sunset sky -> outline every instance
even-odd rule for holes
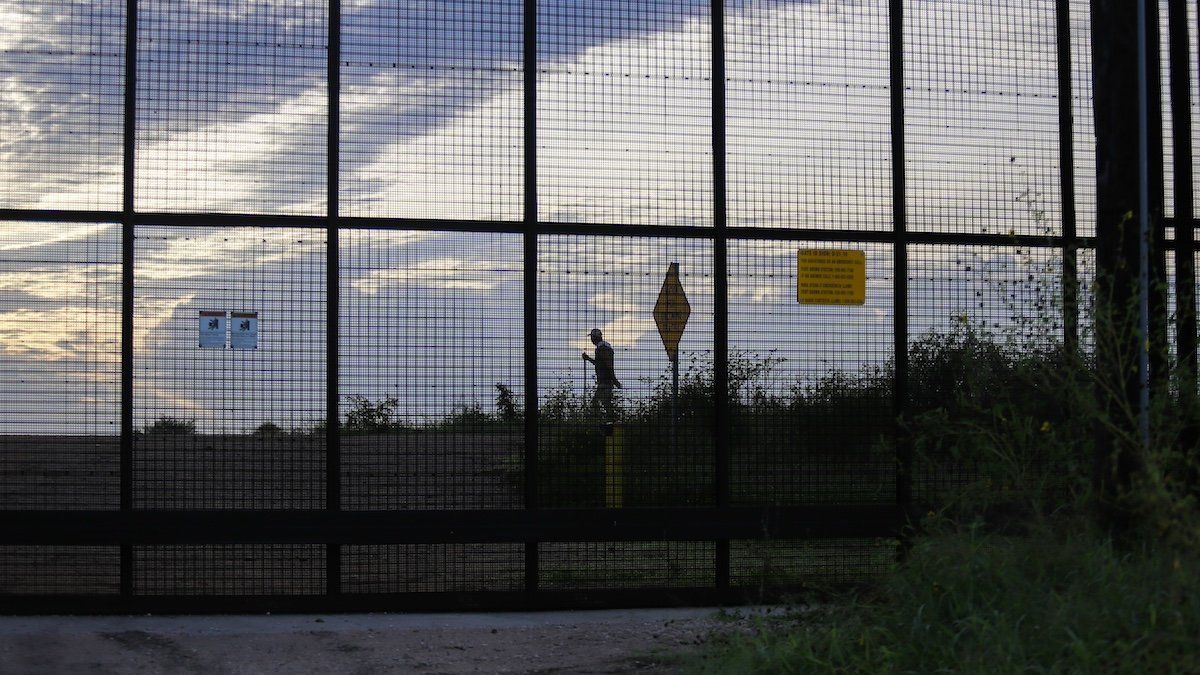
[[[322,215],[326,208],[326,6],[320,1],[244,0],[237,2],[142,2],[139,19],[136,209],[143,211]],[[519,221],[523,218],[522,17],[518,0],[390,1],[343,2],[340,211],[345,216]],[[538,5],[538,211],[545,222],[712,225],[711,30],[708,1],[545,0]],[[889,230],[892,216],[887,0],[731,0],[727,3],[728,197],[730,226]],[[166,416],[194,418],[206,429],[243,430],[268,420],[285,427],[309,425],[324,416],[325,234],[318,229],[143,227],[136,239],[135,424]],[[1054,2],[912,1],[905,14],[908,223],[914,231],[1059,234],[1061,217]],[[497,381],[522,391],[521,235],[345,231],[341,235],[342,394],[399,398],[403,415],[418,420],[476,401],[489,410]],[[124,1],[0,1],[0,208],[121,209]],[[4,416],[0,432],[115,433],[119,380],[120,225],[0,223],[0,362],[6,392],[26,414]],[[704,240],[555,236],[539,241],[539,366],[544,387],[588,385],[580,353],[590,327],[604,328],[631,396],[645,395],[668,365],[650,313],[669,262],[678,262],[694,312],[680,348],[686,362],[712,363],[712,247]],[[795,241],[730,243],[730,348],[785,358],[771,380],[779,388],[829,370],[883,365],[892,355],[892,252],[888,244],[836,244],[868,252],[868,301],[862,308],[804,307],[795,302]],[[910,249],[910,334],[945,329],[964,316],[1002,329],[1056,284],[1059,252],[916,245]],[[1081,234],[1090,234],[1094,199],[1086,0],[1072,1],[1077,199]],[[195,322],[200,309],[260,312],[261,349],[251,354],[197,350]]]

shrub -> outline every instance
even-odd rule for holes
[[[923,509],[949,508],[979,510],[998,502],[1002,511],[1018,502],[1041,513],[1072,502],[1088,486],[1094,405],[1086,363],[1065,353],[1059,344],[1024,350],[1008,347],[984,330],[964,324],[947,333],[927,335],[914,343],[910,351],[910,414],[903,425],[915,457],[914,492]]]
[[[1200,416],[1195,397],[1184,394],[1183,382],[1158,393],[1151,411],[1151,444],[1142,448],[1132,486],[1119,497],[1136,525],[1114,536],[1097,525],[1090,480],[1097,428],[1128,435],[1134,411],[1102,407],[1096,394],[1108,386],[1085,355],[1072,355],[1057,347],[1019,351],[966,324],[949,334],[924,336],[914,347],[912,360],[914,416],[904,425],[925,477],[939,479],[922,486],[927,512],[907,559],[875,586],[835,595],[823,607],[782,622],[760,622],[754,635],[728,638],[712,645],[692,667],[719,672],[1044,672],[1179,673],[1200,671],[1200,525],[1194,481],[1200,470],[1193,443]]]
[[[513,425],[521,423],[524,418],[523,409],[517,404],[515,396],[511,388],[502,383],[496,383],[495,387],[497,391],[496,402],[496,406],[498,413],[499,421],[507,425]]]
[[[272,437],[281,435],[285,432],[277,425],[270,421],[262,423],[252,431],[252,435],[260,437]]]
[[[194,435],[196,431],[195,419],[184,419],[165,416],[159,418],[145,427],[144,432],[149,435]]]
[[[402,426],[396,418],[396,411],[399,406],[398,400],[394,397],[387,397],[377,401],[373,401],[361,395],[352,395],[348,397],[352,407],[346,417],[345,431],[349,433],[378,433],[396,430]]]
[[[479,431],[496,426],[496,420],[491,416],[483,411],[480,405],[476,402],[458,406],[440,421],[429,425],[429,428],[439,431]]]

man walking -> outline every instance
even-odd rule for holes
[[[602,330],[595,328],[590,331],[589,336],[595,347],[595,354],[594,358],[585,352],[581,355],[583,359],[594,364],[597,388],[592,401],[593,408],[598,403],[603,406],[608,421],[616,421],[616,412],[613,398],[614,388],[622,388],[621,384],[615,375],[614,362],[615,353],[611,345],[603,339]]]

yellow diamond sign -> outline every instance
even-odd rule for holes
[[[664,346],[671,361],[678,361],[678,345],[691,313],[690,307],[680,280],[678,263],[671,263],[661,289],[653,312],[655,321]]]

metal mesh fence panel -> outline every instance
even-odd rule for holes
[[[4,411],[0,422],[0,509],[114,509],[119,505],[119,470],[118,466],[120,345],[120,228],[114,225],[59,224],[53,228],[31,223],[0,224],[0,382]]]
[[[972,331],[1008,350],[1015,351],[1048,348],[1061,343],[1062,327],[1061,280],[1061,252],[1058,248],[1009,246],[910,245],[909,308],[910,335],[917,341],[958,332]]]
[[[738,540],[731,542],[730,562],[731,568],[730,580],[734,586],[756,588],[764,590],[781,587],[790,588],[817,585],[855,583],[879,577],[894,567],[899,554],[897,542],[893,539],[833,539],[827,540]]]
[[[1096,143],[1092,94],[1092,67],[1090,5],[1088,0],[1070,0],[1071,66],[1074,171],[1075,181],[1077,232],[1080,236],[1095,236],[1096,190]]]
[[[270,228],[137,228],[135,311],[134,505],[138,508],[324,508],[325,478],[324,386],[325,332],[325,231]],[[257,323],[253,339],[239,328]]]
[[[892,389],[892,246],[774,241],[736,241],[730,245],[729,287],[730,383],[732,426],[732,494],[735,503],[889,503],[895,500],[895,453],[890,440],[894,432]],[[867,260],[867,300],[863,306],[820,306],[800,304],[797,299],[798,249],[863,249]]]
[[[1019,2],[940,4],[908,3],[905,8],[905,111],[907,204],[909,229],[922,231],[1044,235],[1061,233],[1055,14],[1053,0],[1026,0]]]
[[[1173,144],[1175,129],[1172,107],[1170,48],[1170,34],[1171,26],[1167,0],[1158,3],[1159,17],[1160,90],[1163,170],[1164,180],[1164,215],[1168,218],[1175,218],[1175,194],[1177,187],[1173,178],[1175,155]],[[1197,9],[1194,3],[1184,3],[1188,36],[1188,85],[1190,92],[1190,106],[1192,146],[1193,182],[1192,186],[1193,200],[1200,198],[1200,155],[1194,151],[1200,146],[1200,128],[1196,127],[1200,119],[1200,103],[1197,99],[1200,94],[1200,70],[1198,37],[1196,13]]]
[[[288,595],[313,595],[325,592],[325,547],[312,545],[231,544],[227,545],[137,546],[133,550],[133,589],[137,595],[205,596]]]
[[[964,424],[990,412],[994,405],[1008,405],[1034,393],[1044,398],[1047,416],[1053,407],[1050,391],[1030,391],[1030,372],[1058,367],[1062,341],[1061,250],[1052,248],[998,247],[934,245],[910,247],[909,302],[910,337],[908,386],[913,414],[943,409],[950,424]],[[972,445],[933,447],[920,457],[914,481],[914,495],[930,499],[984,478],[980,464],[994,458],[971,454]],[[1038,456],[1021,458],[1032,466],[1046,467],[1053,457]],[[933,423],[932,435],[942,431]]]
[[[553,236],[539,238],[538,286],[539,446],[539,498],[545,507],[692,506],[709,504],[713,499],[712,390],[712,246],[710,241],[605,237]],[[676,395],[672,365],[659,334],[654,313],[668,273],[674,262],[691,311],[678,343],[679,385]],[[588,336],[593,329],[601,331],[598,339],[611,346],[617,385],[604,380],[600,368],[580,357],[599,358],[603,347]]]
[[[1200,153],[1195,152],[1200,146],[1200,21],[1197,16],[1200,11],[1194,3],[1186,4],[1189,41],[1189,79],[1191,110],[1192,151],[1193,175],[1193,203],[1200,203]]]
[[[171,0],[143,0],[139,3],[136,205],[140,210],[315,214],[325,211],[327,5],[321,0],[281,3],[266,3],[241,0],[218,3],[200,3]]]
[[[0,545],[0,607],[4,606],[2,596],[14,594],[45,595],[111,595],[119,592],[120,570],[120,549],[115,546],[24,546]]]
[[[69,0],[15,0],[4,7],[5,36],[0,42],[0,80],[3,84],[0,135],[4,162],[0,163],[0,208],[117,209],[121,203],[122,90],[124,55],[124,2],[120,0],[73,1]]]
[[[1160,113],[1156,126],[1153,121],[1151,126],[1161,129],[1163,185],[1163,216],[1172,219],[1175,215],[1175,186],[1172,177],[1175,163],[1173,142],[1174,130],[1171,103],[1170,72],[1170,25],[1167,0],[1160,0],[1157,5],[1159,27],[1158,44],[1151,45],[1150,49],[1157,49],[1159,62],[1159,81],[1158,102]]]
[[[1200,251],[1198,251],[1193,253],[1194,264],[1200,269]],[[1197,280],[1196,289],[1193,293],[1193,299],[1200,298],[1200,280]],[[1175,255],[1186,255],[1186,253],[1178,252]],[[1200,391],[1200,382],[1197,382],[1198,391]],[[1197,339],[1200,342],[1200,332],[1198,332]],[[1178,333],[1176,333],[1176,340],[1178,340]],[[1177,306],[1173,311],[1178,311]]]
[[[729,224],[737,226],[881,230],[891,229],[891,151],[888,18],[887,3],[848,5],[820,3],[781,3],[757,0],[735,0],[726,6],[728,107],[727,113],[729,208]]]
[[[1078,308],[1080,343],[1081,349],[1085,355],[1094,355],[1095,343],[1095,329],[1094,314],[1096,271],[1096,260],[1095,249],[1079,249],[1078,254],[1078,269],[1079,299]]]
[[[539,562],[542,586],[548,590],[579,589],[690,588],[713,586],[715,582],[715,545],[710,542],[566,542],[541,544]]]
[[[572,591],[665,589],[645,597],[693,598],[868,579],[891,568],[901,513],[988,479],[996,469],[961,430],[1004,404],[1039,422],[1004,447],[1035,474],[1083,475],[1078,457],[1045,454],[1058,419],[1076,412],[1052,388],[1075,322],[1085,358],[1095,355],[1095,250],[1078,250],[1079,306],[1067,304],[1072,246],[1095,246],[1096,160],[1088,0],[903,4],[902,26],[885,3],[455,0],[436,2],[11,0],[0,13],[0,320],[0,595],[122,595],[131,607],[170,606],[169,596],[217,596],[192,607],[281,596],[280,604],[369,602],[372,594],[442,594],[456,601],[499,590],[560,603]],[[867,264],[864,305],[816,306],[798,302],[800,249],[862,250]],[[1173,185],[1175,153],[1169,90],[1161,96],[1167,214],[1190,186]],[[1200,39],[1189,41],[1192,132],[1200,146]],[[1170,18],[1159,1],[1159,52],[1166,75]],[[917,454],[912,501],[896,463]],[[1168,265],[1197,251],[1176,240]],[[1076,231],[1062,202],[1072,179]],[[815,522],[844,506],[846,521]],[[1185,14],[1196,36],[1196,3]]]
[[[351,593],[469,592],[474,591],[515,591],[524,589],[524,546],[520,544],[414,544],[410,545],[343,546],[343,592]]]
[[[523,319],[521,300],[522,241],[517,235],[350,231],[341,234],[341,354],[343,507],[353,509],[520,508],[524,444]]]
[[[388,2],[348,5],[343,20],[341,118],[341,213],[352,216],[391,216],[464,220],[520,220],[522,213],[523,112],[522,1],[460,0],[431,3]]]
[[[537,106],[538,132],[538,217],[545,221],[671,225],[712,225],[711,28],[708,4],[684,0],[616,0],[604,3],[539,2]]]
[[[1177,330],[1178,326],[1177,278],[1175,274],[1176,251],[1170,250],[1164,252],[1166,276],[1164,292],[1166,304],[1166,315],[1165,319],[1166,329],[1166,347],[1169,359],[1168,363],[1173,363],[1178,354]]]

